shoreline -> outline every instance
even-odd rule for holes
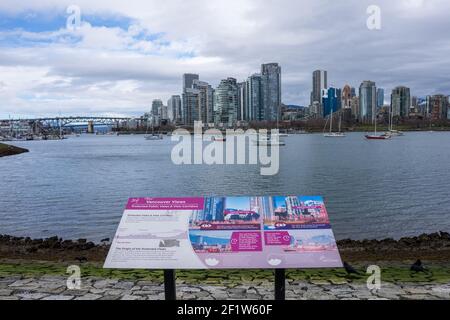
[[[29,150],[27,149],[18,147],[11,145],[0,143],[0,157],[11,156],[29,152]]]
[[[450,264],[450,233],[444,232],[437,232],[430,234],[424,234],[413,237],[405,237],[398,240],[391,239],[377,240],[356,240],[346,239],[336,241],[343,261],[356,263],[369,262],[395,262],[414,261],[418,259],[429,262]],[[110,247],[110,241],[97,244],[86,239],[70,240],[64,240],[56,236],[44,239],[32,239],[28,237],[18,237],[6,235],[0,235],[0,260],[41,261],[65,262],[81,260],[88,262],[104,262]]]

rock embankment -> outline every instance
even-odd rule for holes
[[[399,261],[419,259],[430,261],[450,261],[450,234],[446,232],[439,232],[431,234],[425,234],[415,237],[406,237],[399,240],[390,239],[378,240],[341,240],[337,243],[343,260],[348,262],[375,261]],[[76,260],[101,262],[105,260],[110,244],[108,239],[100,244],[93,243],[85,239],[71,240],[64,240],[56,236],[44,239],[32,239],[28,237],[17,237],[6,235],[0,235],[0,259],[14,259],[56,261],[76,261]]]
[[[22,148],[14,146],[4,144],[0,143],[0,157],[16,155],[23,153],[29,152],[29,150]]]
[[[357,241],[349,239],[338,241],[338,247],[343,257],[350,261],[378,261],[383,260],[392,261],[396,260],[398,261],[414,259],[421,259],[435,261],[450,261],[450,234],[447,232],[438,232],[430,234],[423,234],[419,236],[411,237],[404,237],[398,240],[393,239],[373,240],[363,240]]]

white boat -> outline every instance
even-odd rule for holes
[[[334,132],[330,133],[324,134],[324,137],[345,137],[347,136],[343,133],[337,132]]]
[[[255,145],[260,146],[285,146],[286,144],[285,142],[281,141],[273,141],[269,140],[267,141],[254,141]]]
[[[393,111],[391,106],[389,110],[390,114],[389,115],[389,128],[385,135],[391,137],[400,136],[404,136],[404,132],[398,130],[394,130],[393,127]]]
[[[147,127],[146,132],[145,139],[149,141],[163,140],[163,135],[161,134],[156,134],[154,133],[154,129],[153,118],[151,119],[152,123],[152,134],[147,134],[148,132],[148,118],[147,121]]]
[[[163,136],[162,134],[156,135],[158,134],[154,134],[150,135],[146,135],[145,138],[147,140],[151,140],[149,141],[156,140],[163,140]]]
[[[283,133],[276,134],[280,137],[289,137],[289,134],[284,133]]]
[[[384,134],[387,136],[393,137],[398,136],[404,136],[404,133],[402,131],[394,130],[390,130]]]
[[[330,116],[330,124],[329,133],[324,133],[324,137],[331,138],[337,138],[346,137],[346,135],[342,132],[341,131],[341,115],[339,118],[339,130],[338,132],[334,132],[332,131],[333,117],[333,111]]]
[[[285,142],[279,139],[279,136],[275,136],[270,136],[260,137],[259,136],[257,140],[253,140],[253,143],[258,146],[285,146],[286,144]]]

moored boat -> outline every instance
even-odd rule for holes
[[[392,137],[388,135],[365,135],[365,138],[369,140],[384,140],[389,139]]]

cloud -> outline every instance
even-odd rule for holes
[[[0,118],[13,113],[35,116],[59,113],[103,113],[138,114],[149,110],[152,100],[158,98],[165,100],[181,91],[181,75],[186,72],[195,72],[215,86],[221,79],[232,76],[242,80],[259,69],[262,62],[280,62],[283,72],[283,102],[291,104],[308,104],[311,87],[311,72],[318,68],[329,70],[329,84],[341,87],[347,83],[357,87],[364,80],[372,80],[385,89],[387,102],[392,88],[398,85],[410,86],[413,94],[420,96],[440,92],[449,95],[450,43],[447,33],[450,27],[450,21],[447,17],[450,2],[442,0],[426,0],[377,1],[382,13],[382,30],[372,32],[366,28],[366,10],[372,1],[361,0],[331,1],[252,0],[230,1],[183,1],[179,0],[157,1],[95,1],[79,0],[83,24],[74,32],[65,29],[66,8],[73,3],[65,0],[21,1],[2,0],[0,4],[0,64]]]

